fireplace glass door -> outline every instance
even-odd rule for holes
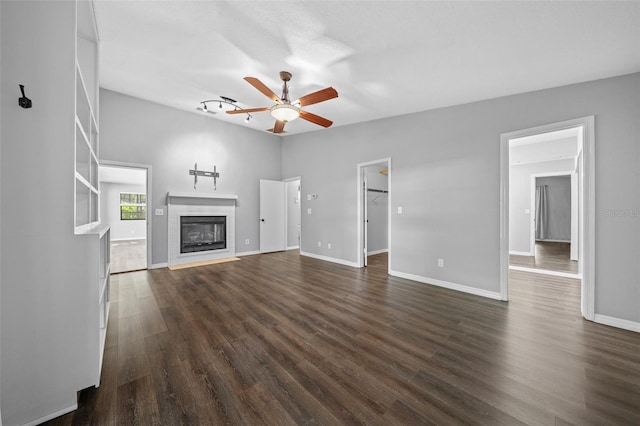
[[[225,249],[227,248],[226,235],[226,216],[180,216],[180,253],[187,253]]]

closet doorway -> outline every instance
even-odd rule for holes
[[[389,251],[390,241],[390,159],[383,159],[357,164],[358,184],[358,265],[362,267],[369,266],[370,262],[372,266],[388,268],[390,261],[390,255]]]

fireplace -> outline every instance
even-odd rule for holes
[[[205,251],[227,249],[226,230],[226,216],[180,216],[180,253],[189,253]]]
[[[167,266],[172,267],[185,264],[205,262],[235,257],[235,215],[237,195],[233,194],[201,193],[181,193],[171,192],[167,194],[168,210],[167,214],[168,238],[168,261]]]

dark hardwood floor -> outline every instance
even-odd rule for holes
[[[361,270],[300,256],[295,251],[245,257],[240,261],[175,271],[160,269],[112,276],[112,302],[101,387],[80,392],[79,410],[49,422],[53,425],[188,425],[366,424],[371,425],[425,424],[534,425],[640,425],[640,334],[588,322],[579,317],[580,284],[577,280],[511,271],[509,304],[385,275],[387,255],[369,257],[370,267]]]
[[[537,241],[535,244],[535,256],[528,256],[510,255],[510,265],[538,269],[572,273],[578,273],[578,262],[570,259],[570,243],[557,242]]]

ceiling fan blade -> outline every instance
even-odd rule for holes
[[[301,110],[300,111],[300,118],[304,119],[315,124],[322,126],[326,128],[330,127],[333,123],[333,122],[327,119],[317,115]]]
[[[277,134],[284,133],[284,129],[285,123],[281,121],[277,120],[276,119],[275,124],[273,129],[271,129],[274,134]]]
[[[275,102],[280,104],[284,102],[270,89],[263,83],[258,79],[254,77],[245,77],[244,79],[253,86],[266,96]]]
[[[293,104],[298,104],[302,107],[313,104],[321,102],[338,97],[337,91],[333,87],[329,87],[324,89],[308,94],[304,96],[299,99]]]
[[[229,110],[225,112],[228,114],[238,114],[256,112],[268,111],[271,107],[258,107],[260,108],[241,109],[233,110]]]

